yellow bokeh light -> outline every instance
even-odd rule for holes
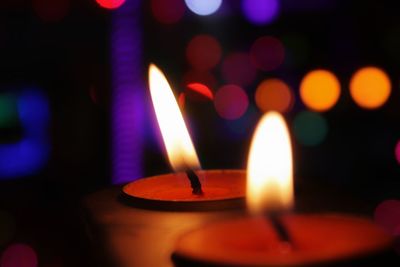
[[[340,84],[336,76],[332,72],[325,70],[320,69],[309,72],[303,79],[300,86],[300,96],[303,102],[309,109],[320,112],[329,110],[336,104],[339,98],[341,89],[340,88]]]
[[[391,92],[391,85],[390,80],[386,73],[382,70],[378,68],[374,67],[365,67],[360,69],[355,73],[351,79],[350,84],[350,93],[352,98],[360,107],[368,109],[373,109],[381,107],[385,103],[389,97]]]
[[[255,95],[255,101],[259,109],[264,112],[272,110],[278,111],[282,113],[289,111],[292,106],[293,102],[293,95],[289,87],[286,83],[279,79],[266,79],[257,87]]]

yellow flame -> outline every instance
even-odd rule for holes
[[[162,135],[167,152],[170,164],[175,171],[182,171],[188,168],[196,169],[200,168],[200,164],[182,115],[171,88],[166,78],[160,69],[152,63],[149,68],[149,84],[151,96],[157,119]]]
[[[287,126],[283,117],[278,112],[269,112],[263,116],[258,125],[254,134],[251,145],[249,155],[247,169],[247,190],[246,199],[249,210],[254,213],[259,213],[289,209],[292,205],[294,200],[293,191],[292,155],[290,138]]]

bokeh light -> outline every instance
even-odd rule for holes
[[[183,17],[185,10],[185,6],[183,0],[171,0],[167,1],[163,0],[151,0],[151,10],[153,15],[156,20],[162,23],[167,24],[171,24],[176,23]]]
[[[56,0],[58,1],[50,0],[33,0],[33,8],[37,16],[42,20],[46,22],[54,22],[59,21],[65,17],[68,14],[70,6],[70,0]]]
[[[280,7],[279,0],[242,0],[242,6],[243,12],[248,21],[252,23],[257,25],[261,25],[270,23],[276,19],[279,13]]]
[[[221,47],[218,41],[213,37],[209,35],[197,35],[191,39],[187,46],[186,51],[186,56],[188,61],[194,69],[203,71],[208,70],[214,67],[220,61],[221,57]]]
[[[214,104],[217,112],[222,118],[230,120],[234,120],[240,118],[246,111],[249,103],[247,94],[242,88],[236,85],[224,85],[216,92],[214,100]]]
[[[227,83],[234,84],[241,86],[246,86],[251,84],[254,80],[256,76],[257,72],[256,68],[254,66],[251,62],[250,57],[247,53],[236,52],[228,55],[223,61],[221,68],[222,75],[224,79]]]
[[[395,156],[396,160],[400,165],[400,140],[396,143],[395,150]]]
[[[200,99],[213,100],[214,98],[213,92],[205,85],[200,83],[191,83],[187,85],[187,90],[185,91],[188,96],[192,95],[200,97]]]
[[[253,44],[250,49],[250,54],[253,64],[258,68],[265,71],[270,71],[275,69],[279,67],[283,63],[285,56],[285,52],[284,47],[280,40],[274,37],[268,36],[264,36],[257,39]]]
[[[322,143],[325,139],[327,135],[328,131],[328,125],[324,117],[318,113],[307,111],[302,111],[296,115],[293,121],[293,129],[294,135],[299,143],[305,146],[314,146]]]
[[[118,8],[124,4],[125,0],[96,0],[96,1],[101,7],[109,9],[114,9]]]
[[[212,89],[216,88],[217,81],[214,75],[207,71],[203,71],[189,70],[183,76],[182,81],[182,85],[185,89],[186,88],[188,84],[195,83],[199,83],[203,84]]]
[[[222,0],[185,0],[185,2],[188,8],[194,13],[198,15],[205,16],[210,15],[216,12],[220,7],[222,3]]]
[[[18,123],[18,115],[16,98],[12,95],[10,94],[0,94],[0,128],[12,127],[13,126]]]
[[[37,267],[38,265],[38,261],[37,256],[35,252],[30,246],[23,244],[14,244],[7,247],[7,248],[3,253],[1,259],[1,267]]]
[[[337,102],[339,98],[341,89],[339,81],[333,73],[329,71],[320,69],[309,72],[302,80],[300,86],[300,96],[304,104],[309,108],[315,111],[326,111],[332,108]]]
[[[288,85],[283,81],[279,79],[266,79],[258,85],[255,94],[255,101],[259,109],[264,112],[268,111],[273,110],[283,113],[289,111],[294,101],[292,92]]]
[[[386,200],[379,204],[376,208],[374,214],[374,218],[375,222],[388,232],[390,234],[395,235],[400,228],[400,201],[398,200],[390,199],[392,200]]]
[[[14,219],[9,213],[4,211],[0,211],[0,246],[3,246],[10,242],[14,236],[16,228],[15,221]]]
[[[389,97],[391,92],[391,85],[390,80],[386,73],[382,70],[378,68],[374,67],[364,67],[357,71],[352,77],[350,83],[350,93],[352,98],[360,107],[368,109],[373,109],[378,108],[385,104]]]

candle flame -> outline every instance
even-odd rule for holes
[[[294,200],[293,192],[292,155],[289,133],[288,129],[283,117],[278,112],[269,112],[262,117],[255,131],[252,141],[249,154],[247,169],[247,195],[246,199],[249,210],[253,213],[273,212],[290,208]]]
[[[149,84],[151,96],[156,115],[171,166],[176,171],[183,171],[189,168],[194,169],[200,169],[200,164],[182,115],[171,88],[166,78],[160,69],[152,63],[149,68]]]

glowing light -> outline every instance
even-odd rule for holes
[[[327,135],[328,131],[328,125],[325,119],[319,114],[314,112],[304,111],[299,113],[298,113],[294,119],[293,124],[293,128],[294,134],[299,143],[306,146],[314,146],[319,144],[323,142]]]
[[[42,169],[47,161],[50,151],[50,145],[48,142],[48,129],[50,117],[50,113],[47,97],[37,90],[31,89],[27,90],[23,90],[17,98],[17,109],[23,137],[20,141],[11,143],[0,144],[0,179],[5,179],[19,177],[32,174]]]
[[[266,24],[270,23],[276,19],[279,13],[280,5],[278,0],[242,0],[242,7],[245,17],[252,23],[258,25]]]
[[[375,222],[388,232],[390,234],[394,235],[398,234],[397,230],[400,230],[400,201],[398,200],[385,200],[376,207],[374,214],[374,218]]]
[[[215,95],[214,103],[217,113],[223,118],[230,120],[234,120],[240,118],[246,111],[249,103],[247,95],[245,91],[241,87],[234,85],[225,85],[218,90]]]
[[[33,0],[33,8],[38,17],[42,20],[48,22],[52,22],[59,21],[65,17],[68,14],[70,6],[70,0],[56,0],[58,1],[50,0]]]
[[[163,0],[151,0],[151,9],[152,13],[156,20],[157,20],[162,23],[169,24],[177,23],[183,16],[185,11],[185,7],[183,1],[184,0],[171,0],[167,1]]]
[[[207,35],[197,35],[193,38],[192,38],[188,44],[186,51],[186,56],[189,63],[191,64],[193,68],[198,70],[203,71],[213,68],[220,61],[221,55],[221,48],[219,43],[214,37]]]
[[[189,167],[197,169],[201,167],[195,150],[186,127],[181,113],[171,88],[165,76],[153,63],[149,68],[149,83],[152,100],[158,123],[161,131],[168,156],[171,165],[175,171],[183,170]]]
[[[293,204],[294,196],[293,192],[292,155],[290,138],[287,126],[282,116],[276,112],[269,112],[262,117],[255,131],[251,144],[248,161],[247,170],[247,189],[246,198],[248,209],[254,213],[262,213],[266,211],[271,211],[284,210],[290,208]]]
[[[210,15],[216,12],[220,7],[222,3],[222,0],[206,0],[208,1],[200,0],[185,0],[185,2],[188,8],[194,13],[198,15],[205,16]]]
[[[251,62],[250,56],[246,53],[232,53],[225,58],[222,64],[222,75],[226,82],[231,84],[235,84],[241,86],[246,86],[251,84],[255,80],[257,70]]]
[[[128,182],[143,177],[143,149],[146,137],[145,132],[145,99],[144,94],[146,86],[143,82],[142,74],[143,41],[142,37],[143,23],[141,16],[143,1],[128,0],[119,8],[112,12],[111,30],[110,39],[111,61],[112,85],[111,100],[112,122],[112,180],[113,184],[119,184]]]
[[[285,52],[283,44],[277,39],[273,37],[269,36],[264,36],[257,39],[253,44],[250,50],[250,55],[252,60],[256,67],[262,70],[266,71],[270,71],[275,69],[279,67],[283,63],[285,56]]]
[[[395,157],[398,163],[400,164],[400,140],[399,140],[396,145],[395,148]]]
[[[268,111],[273,110],[283,113],[289,111],[292,106],[294,101],[293,98],[293,93],[289,87],[286,83],[279,79],[266,79],[257,87],[255,95],[255,100],[258,108],[264,112]]]
[[[18,120],[18,116],[16,100],[11,94],[4,94],[0,95],[0,128],[4,128],[11,127],[17,124]]]
[[[0,246],[3,246],[10,241],[11,241],[14,236],[15,232],[15,221],[13,217],[8,213],[4,211],[0,211]]]
[[[350,83],[350,92],[351,96],[358,106],[368,109],[373,109],[381,107],[388,99],[390,95],[391,91],[391,84],[389,79],[386,73],[382,70],[378,68],[374,67],[366,67],[357,71],[352,77]]]
[[[35,252],[30,246],[23,244],[14,244],[7,247],[7,248],[3,253],[2,257],[1,258],[1,267],[37,267],[38,265],[38,261],[37,256]]]
[[[102,7],[108,9],[116,9],[123,5],[125,1],[126,0],[96,0],[97,3]]]
[[[186,92],[188,92],[192,91],[197,93],[197,94],[202,96],[208,99],[209,100],[213,100],[214,98],[214,96],[212,92],[206,85],[199,83],[191,83],[187,85],[187,88],[191,90]]]
[[[326,111],[332,108],[337,102],[339,98],[340,94],[340,84],[338,80],[334,74],[326,70],[320,70],[322,69],[309,72],[303,79],[300,85],[300,96],[305,105],[309,108],[315,111]]]

